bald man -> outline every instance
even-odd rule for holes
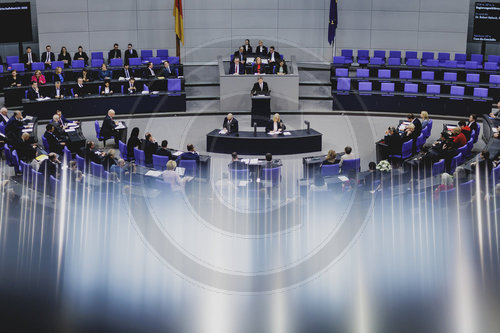
[[[238,122],[233,116],[230,112],[225,118],[223,124],[223,131],[224,129],[226,134],[238,133],[239,128],[238,126]]]
[[[9,121],[8,112],[7,108],[3,107],[0,110],[0,123],[4,123],[5,124]]]
[[[118,145],[119,138],[119,134],[116,128],[118,126],[118,122],[114,120],[115,112],[113,109],[110,109],[107,114],[103,121],[103,123],[101,129],[100,134],[103,138],[108,139],[114,136],[115,144]]]

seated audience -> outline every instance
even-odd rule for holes
[[[49,148],[49,152],[53,152],[59,154],[57,155],[62,155],[64,146],[65,146],[65,143],[60,140],[56,135],[55,130],[55,126],[50,123],[46,125],[46,130],[44,134],[44,136],[47,141]]]
[[[265,156],[265,164],[261,167],[264,168],[274,168],[279,167],[279,163],[278,162],[273,160],[273,157],[271,153],[266,153]]]
[[[12,70],[11,74],[7,79],[7,85],[13,87],[18,87],[22,85],[22,80],[21,76],[18,75],[17,70]]]
[[[170,150],[168,148],[168,142],[167,140],[163,140],[161,143],[161,145],[157,150],[154,155],[165,156],[169,158],[169,160],[172,160],[172,154]]]
[[[262,59],[259,57],[257,57],[252,67],[252,73],[255,74],[265,74],[266,72],[266,66],[262,63]]]
[[[137,86],[136,87],[135,80],[133,77],[131,77],[128,82],[127,91],[129,94],[133,94],[141,91],[140,90]]]
[[[421,133],[422,129],[422,125],[419,119],[415,117],[413,113],[409,113],[407,117],[407,120],[412,124],[415,126],[413,131],[414,133],[415,138],[417,138]]]
[[[145,136],[145,144],[144,148],[145,160],[146,165],[152,165],[153,161],[152,155],[155,154],[158,149],[158,145],[151,133],[146,133]]]
[[[500,100],[497,104],[497,110],[495,111],[493,111],[488,115],[492,118],[499,118],[500,116]]]
[[[240,62],[239,58],[234,58],[233,62],[230,64],[229,73],[229,74],[236,75],[241,75],[245,74],[245,70],[244,65],[240,64]]]
[[[354,154],[352,154],[352,149],[350,146],[346,146],[344,150],[345,154],[341,157],[339,164],[339,165],[341,168],[344,160],[351,160],[356,158]]]
[[[234,52],[234,59],[239,59],[239,60],[241,64],[245,64],[246,60],[246,55],[243,46],[240,46],[238,51]]]
[[[236,170],[247,169],[248,167],[248,165],[240,161],[236,152],[233,152],[231,155],[232,159],[230,163],[229,162],[228,167],[231,171],[232,170],[238,169]]]
[[[116,42],[113,46],[113,49],[108,52],[108,63],[110,63],[112,58],[113,59],[122,58],[121,53],[121,49],[120,51],[119,46]]]
[[[124,63],[128,65],[129,63],[129,58],[138,58],[138,54],[136,50],[132,48],[134,47],[133,46],[130,42],[127,47],[127,49],[124,53]]]
[[[88,62],[89,58],[87,54],[83,51],[83,47],[82,46],[78,46],[78,50],[74,55],[73,60],[83,60],[84,62],[84,66],[88,66]]]
[[[95,143],[92,141],[88,141],[86,144],[83,155],[86,165],[90,165],[90,161],[101,165],[105,156],[105,153],[100,151],[95,147]]]
[[[267,47],[264,46],[262,40],[260,40],[258,41],[258,45],[255,49],[255,53],[261,56],[266,56],[268,52]]]
[[[134,77],[134,73],[135,71],[129,68],[129,64],[127,63],[126,63],[121,71],[119,76],[124,78],[128,80],[133,77]]]
[[[26,52],[23,56],[23,60],[22,61],[26,66],[28,70],[31,70],[31,66],[33,62],[38,62],[38,58],[36,54],[32,52],[32,50],[30,46],[27,46],[26,48]]]
[[[280,118],[280,115],[277,113],[275,113],[272,119],[272,120],[269,121],[267,126],[266,127],[266,131],[268,132],[281,133],[284,131],[285,131],[286,127],[284,123]]]
[[[269,66],[274,66],[280,61],[278,60],[282,60],[280,55],[277,51],[276,53],[274,46],[271,46],[269,49],[268,57],[269,61]]]
[[[420,116],[422,120],[421,122],[422,128],[422,129],[426,127],[428,125],[429,121],[430,120],[429,115],[427,111],[421,111]]]
[[[459,121],[458,124],[459,129],[460,127],[461,133],[463,133],[466,139],[466,141],[469,141],[471,137],[471,130],[469,126],[468,127],[465,121]]]
[[[107,79],[104,81],[104,85],[101,88],[101,95],[111,95],[113,94],[113,90],[112,92],[110,84],[111,83],[109,79]]]
[[[141,141],[139,138],[139,129],[138,127],[134,127],[131,132],[130,136],[127,142],[127,155],[130,161],[134,159],[134,148],[140,148],[141,146]]]
[[[61,50],[58,56],[58,61],[63,61],[65,69],[66,68],[67,68],[71,65],[71,61],[72,59],[65,46],[63,46],[62,45]]]
[[[38,171],[43,174],[44,174],[45,178],[45,181],[48,182],[51,175],[55,178],[58,178],[58,170],[61,163],[58,159],[56,153],[52,152],[48,154],[48,158],[42,161],[39,167]]]
[[[386,155],[390,155],[401,154],[403,141],[401,137],[394,127],[390,127],[386,130],[384,139],[384,143],[388,146],[387,153]],[[387,156],[383,156],[383,159],[387,159],[389,157]]]
[[[170,184],[170,189],[175,192],[176,191],[182,191],[185,183],[175,171],[177,164],[174,160],[169,160],[166,165],[166,169],[162,174],[163,181],[169,184]]]
[[[253,49],[251,45],[250,46],[250,41],[249,39],[245,39],[244,46],[243,44],[244,50],[244,52],[247,54],[251,54]]]
[[[36,157],[37,149],[37,145],[29,142],[30,140],[30,134],[28,133],[23,133],[21,136],[21,140],[14,148],[16,149],[19,159],[29,164]]]
[[[5,135],[8,143],[12,146],[16,146],[20,141],[23,127],[23,117],[21,111],[14,111],[14,113],[6,124],[5,127]]]
[[[7,124],[8,120],[9,122],[8,112],[7,108],[3,107],[0,110],[0,123]]]
[[[115,145],[118,145],[119,137],[119,132],[115,129],[118,125],[118,122],[113,119],[115,115],[115,111],[112,109],[110,109],[107,114],[103,121],[101,128],[100,134],[103,138],[108,139],[112,137],[114,137]]]
[[[39,98],[43,98],[43,97],[40,92],[37,82],[38,81],[33,81],[30,88],[28,90],[27,96],[29,100],[35,100]]]
[[[234,133],[238,133],[239,129],[238,122],[233,116],[232,113],[228,113],[223,122],[223,131],[228,134]]]
[[[64,82],[64,73],[62,72],[62,68],[58,66],[55,70],[55,75],[53,76],[53,80],[56,81]]]
[[[469,121],[467,125],[470,128],[471,132],[475,132],[477,136],[479,134],[478,132],[477,119],[477,115],[475,114],[471,114],[469,117]]]
[[[103,156],[102,160],[102,164],[105,170],[109,172],[113,172],[109,169],[111,169],[111,167],[117,164],[117,160],[116,151],[113,149],[109,149]]]
[[[102,81],[109,80],[110,80],[112,76],[112,72],[111,71],[107,69],[107,65],[103,63],[98,73],[98,79]]]
[[[53,88],[51,88],[51,92],[50,97],[53,98],[59,99],[63,99],[66,94],[65,88],[61,86],[61,82],[56,80]]]
[[[286,65],[284,60],[282,59],[280,59],[277,66],[274,67],[274,74],[283,75],[288,74],[287,65]]]
[[[195,160],[198,162],[200,161],[199,154],[196,152],[193,144],[188,144],[187,147],[187,152],[182,153],[177,159],[177,162],[180,162],[182,160]]]
[[[55,61],[55,55],[52,51],[51,53],[51,47],[50,45],[46,45],[46,51],[42,53],[41,58],[41,62],[43,62],[44,63],[46,68],[50,68],[53,61]]]
[[[459,148],[467,144],[467,140],[465,135],[461,131],[460,127],[457,127],[452,130],[452,135],[453,143],[455,148]]]
[[[90,73],[85,69],[83,69],[80,77],[81,77],[83,82],[89,82],[93,81],[93,78],[91,73]]]
[[[325,158],[321,164],[321,166],[326,165],[331,165],[339,163],[340,162],[336,159],[337,155],[335,151],[333,150],[329,150]]]
[[[412,154],[415,154],[417,145],[416,144],[417,139],[416,126],[412,123],[407,126],[403,134],[402,139],[403,143],[408,141],[413,140],[412,143]],[[398,154],[402,152],[400,150],[400,152]]]
[[[34,74],[31,78],[31,82],[37,82],[38,85],[42,85],[46,84],[46,80],[45,77],[40,70],[36,70]]]
[[[54,129],[54,134],[59,140],[64,141],[67,139],[67,134],[66,136],[65,129],[68,127],[63,124],[61,124],[60,117],[58,114],[54,114],[50,124],[54,125],[55,131]]]
[[[111,165],[109,171],[117,174],[120,180],[130,179],[131,175],[133,172],[133,168],[124,161],[126,160],[119,158],[121,159],[118,159],[116,164]]]
[[[91,94],[89,93],[88,93],[86,88],[83,83],[83,79],[84,78],[80,77],[77,80],[77,85],[73,88],[73,93],[74,97],[83,97],[88,94]]]
[[[63,116],[65,115],[63,115],[61,110],[56,110],[56,113],[59,117],[59,121],[60,125],[63,125],[69,123],[70,121]]]
[[[156,76],[156,74],[153,67],[154,67],[153,63],[148,61],[146,69],[144,71],[143,77],[146,78],[155,78]]]

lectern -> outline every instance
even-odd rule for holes
[[[270,119],[271,111],[270,104],[271,100],[271,96],[269,94],[265,95],[252,95],[251,124],[257,123],[258,127],[266,126]]]

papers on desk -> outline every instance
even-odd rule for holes
[[[344,176],[338,176],[338,179],[344,182],[348,181],[350,179],[348,177]]]
[[[251,159],[241,159],[241,162],[247,164],[249,164],[250,160]]]
[[[148,90],[144,90],[140,93],[143,95],[145,95],[149,94],[149,91]]]
[[[178,175],[182,177],[185,173],[185,168],[181,167],[176,167],[175,171]]]
[[[292,135],[291,132],[287,131],[286,131],[282,133],[284,134],[282,135],[288,136]]]
[[[223,128],[225,129],[220,130],[218,134],[227,134],[227,129]]]
[[[262,76],[267,74],[265,73],[254,73],[254,75],[257,75]]]
[[[281,133],[280,131],[272,131],[268,132],[268,135],[277,135]]]
[[[411,122],[403,121],[398,128],[398,130],[402,132],[403,130],[404,132],[406,128],[410,123]]]
[[[246,62],[249,63],[253,63],[255,60],[255,58],[253,57],[247,57],[246,60],[247,58]]]
[[[180,151],[177,151],[171,154],[174,156],[179,156],[184,152]]]
[[[68,127],[70,128],[66,128],[65,131],[66,133],[70,132],[74,132],[75,130],[75,128],[73,127]]]
[[[159,91],[153,91],[151,92],[149,93],[151,94],[159,94]]]
[[[114,128],[117,130],[124,129],[126,128],[124,124],[122,122],[118,122],[120,123]]]
[[[22,133],[28,133],[32,132],[32,128],[24,128],[23,130],[22,128]]]
[[[24,117],[23,121],[26,120],[30,121],[33,120],[33,117],[28,115]]]
[[[49,97],[43,97],[42,98],[38,98],[35,100],[39,101],[48,100],[51,98]]]
[[[160,177],[162,175],[162,171],[153,170],[149,170],[145,175],[147,176],[156,177]]]
[[[457,127],[458,126],[450,125],[446,125],[447,131],[452,131],[453,129]]]
[[[255,159],[250,159],[250,160],[248,164],[251,165],[258,165],[259,161],[257,158]]]

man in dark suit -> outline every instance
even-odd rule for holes
[[[278,63],[280,59],[281,61],[281,57],[279,53],[275,51],[274,45],[269,48],[268,59],[269,57],[269,64],[271,67],[276,65],[277,61]]]
[[[387,150],[383,155],[382,159],[387,159],[389,154],[390,155],[395,154],[400,154],[401,152],[403,141],[401,137],[394,127],[391,127],[387,130],[386,130],[384,138],[384,142],[387,146]]]
[[[262,40],[259,40],[258,45],[255,50],[255,53],[261,56],[266,56],[268,52],[267,47],[264,46]]]
[[[251,54],[252,52],[252,46],[250,45],[250,41],[249,39],[245,39],[244,45],[243,45],[245,53],[247,54]]]
[[[0,122],[5,124],[9,121],[8,112],[7,108],[3,107],[0,110]]]
[[[87,96],[87,90],[83,83],[83,79],[84,78],[80,77],[77,79],[77,83],[76,87],[73,88],[73,91],[74,97],[84,97],[86,94]]]
[[[146,69],[144,71],[143,77],[146,78],[155,78],[156,76],[156,74],[153,67],[153,63],[148,61]]]
[[[137,52],[133,47],[131,43],[129,43],[128,46],[127,50],[124,53],[124,57],[125,61],[124,62],[125,64],[129,64],[129,58],[138,58],[138,54]]]
[[[49,153],[48,158],[43,161],[41,163],[38,171],[44,174],[45,180],[47,182],[49,181],[50,175],[57,179],[58,173],[58,169],[60,165],[60,162],[57,157],[55,153]]]
[[[269,89],[267,83],[265,82],[264,81],[262,77],[258,77],[258,83],[257,81],[254,85],[251,92],[254,95],[265,94],[269,93]]]
[[[115,142],[115,144],[118,145],[119,138],[119,134],[116,128],[118,124],[113,118],[115,115],[115,111],[111,109],[110,109],[107,114],[103,121],[100,132],[100,135],[106,139],[111,138],[113,135]]]
[[[150,166],[153,162],[152,155],[155,154],[158,149],[158,144],[154,138],[151,133],[146,133],[145,136],[145,144],[144,149],[145,159],[145,163]]]
[[[422,130],[422,125],[419,119],[415,117],[413,113],[409,113],[408,116],[408,121],[412,123],[415,127],[414,131],[413,132],[413,136],[418,137],[420,134]]]
[[[59,123],[62,125],[66,124],[70,121],[63,116],[65,115],[63,115],[61,110],[56,110],[56,113],[59,117]]]
[[[164,62],[164,67],[161,72],[160,75],[166,78],[173,77],[177,77],[177,74],[175,68],[172,66],[169,65],[171,64],[167,61]]]
[[[52,119],[50,122],[50,124],[54,125],[55,130],[54,130],[53,134],[61,141],[65,141],[67,138],[67,136],[65,130],[65,125],[60,122],[60,118],[58,114],[54,114]]]
[[[266,163],[261,167],[266,168],[274,168],[279,166],[279,163],[275,162],[271,153],[266,153],[265,156]]]
[[[84,61],[84,65],[87,66],[88,64],[89,57],[88,56],[83,50],[83,47],[81,46],[78,47],[78,52],[75,53],[74,56],[73,60],[82,60]]]
[[[125,85],[125,89],[126,88],[128,93],[131,94],[137,93],[141,91],[140,87],[138,87],[135,83],[135,79],[132,77],[131,77],[128,82],[129,83]]]
[[[160,148],[158,148],[155,154],[161,156],[165,156],[169,158],[169,160],[172,160],[172,155],[171,151],[167,149],[168,145],[168,141],[167,140],[163,140]]]
[[[48,45],[46,47],[46,52],[43,52],[41,56],[41,62],[44,62],[46,68],[50,68],[53,61],[55,61],[55,55],[52,51],[51,53],[51,47],[52,46]]]
[[[123,70],[121,70],[119,76],[124,78],[128,80],[133,77],[134,77],[135,72],[132,68],[131,70],[128,63],[127,62],[124,66]]]
[[[238,133],[239,128],[238,127],[238,122],[233,116],[231,113],[228,113],[223,122],[223,130],[225,130],[227,134],[236,133]]]
[[[21,139],[21,135],[23,127],[23,117],[21,111],[15,111],[14,114],[9,120],[6,124],[5,129],[5,135],[7,139],[7,141],[10,145],[14,146],[19,143]]]
[[[244,65],[241,64],[239,58],[234,58],[233,62],[230,65],[229,74],[236,75],[241,75],[245,73],[245,70]]]
[[[475,135],[478,135],[477,130],[478,132],[478,126],[476,120],[477,122],[477,115],[475,114],[471,114],[469,117],[469,121],[467,125],[470,129],[472,134],[473,130],[475,133]]]
[[[35,158],[37,150],[36,151],[37,145],[29,142],[30,140],[30,134],[28,133],[23,133],[21,137],[21,141],[15,146],[15,148],[18,154],[19,159],[27,163],[31,163],[31,161]]]
[[[238,52],[237,50],[234,54],[234,59],[239,58],[241,64],[245,64],[246,60],[246,55],[243,46],[240,46]]]
[[[43,97],[40,92],[36,81],[33,81],[31,86],[28,90],[28,94],[27,95],[28,99],[33,100],[35,100]]]
[[[46,139],[49,146],[49,152],[54,152],[60,155],[63,153],[63,149],[65,145],[65,143],[60,141],[57,137],[55,131],[55,126],[50,123],[46,125],[46,130],[44,134],[45,139]]]
[[[61,82],[60,81],[56,81],[54,86],[51,91],[50,97],[52,98],[59,99],[63,99],[66,94],[65,90],[66,89],[61,86]]]
[[[102,164],[105,153],[101,152],[95,148],[95,143],[92,141],[88,141],[86,144],[83,155],[86,165],[90,165],[90,161],[98,164]]]
[[[228,168],[231,170],[238,170],[247,169],[248,167],[248,165],[240,161],[236,152],[234,152],[230,155],[232,156],[232,161],[228,164]]]
[[[193,144],[188,144],[187,147],[187,152],[182,153],[176,160],[177,164],[182,160],[196,160],[198,163],[200,160],[198,153],[195,151],[194,146]]]
[[[111,59],[121,58],[121,50],[119,49],[119,45],[116,43],[115,42],[113,49],[108,52],[108,63],[110,63]]]
[[[34,52],[33,54],[31,47],[27,46],[29,47],[26,47],[26,52],[23,56],[23,63],[27,66],[28,70],[31,70],[31,64],[34,62],[38,62],[38,58]]]

